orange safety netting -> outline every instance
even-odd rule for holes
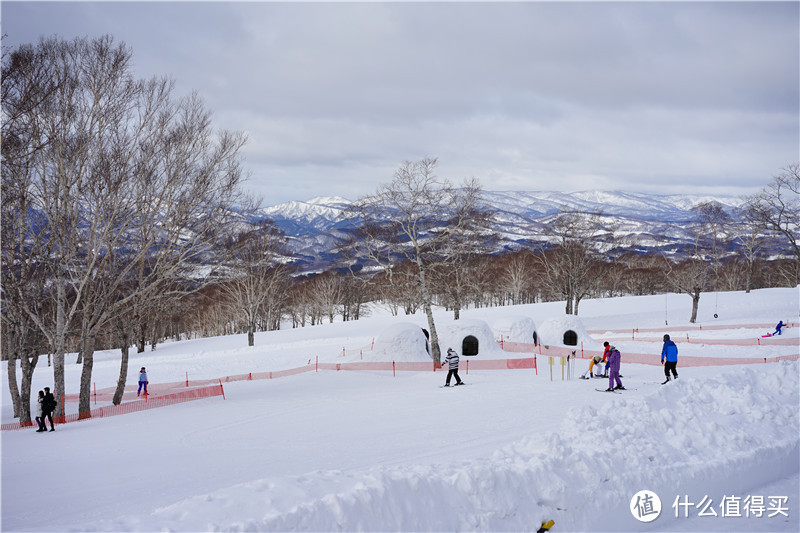
[[[152,393],[144,395],[133,401],[116,405],[102,406],[86,412],[74,413],[63,416],[53,416],[53,420],[60,424],[68,423],[95,418],[101,418],[119,415],[156,408],[209,397],[224,396],[224,391],[219,380],[215,380],[218,384],[209,386],[187,388],[183,390],[167,394],[156,395]],[[34,422],[17,422],[0,425],[0,430],[14,430],[32,427]],[[113,387],[102,392],[107,395],[110,390],[113,397]],[[65,399],[78,396],[76,395],[68,395]]]
[[[241,374],[215,379],[199,380],[186,381],[148,385],[148,394],[129,402],[96,408],[88,412],[67,415],[53,418],[61,423],[119,415],[214,396],[224,396],[223,382],[274,379],[320,370],[349,371],[411,371],[416,372],[444,370],[441,363],[425,362],[365,361],[339,363],[319,363],[318,358],[313,363],[310,359],[307,365],[291,369]],[[501,349],[507,352],[533,355],[529,357],[506,359],[470,359],[468,355],[462,357],[462,368],[468,374],[469,370],[535,369],[538,373],[537,356],[585,358],[603,352],[586,350],[582,346],[568,347],[505,341],[499,341]],[[714,357],[680,356],[679,361],[680,366],[687,367],[764,363],[782,361],[797,361],[800,357],[799,353],[784,356],[764,357]],[[660,365],[660,353],[622,353],[622,363]],[[746,341],[752,345],[753,339],[690,339],[687,332],[687,340],[691,343],[711,345],[742,345]],[[767,337],[754,340],[758,345],[797,345],[797,339]],[[116,388],[109,387],[92,393],[93,402],[111,402]],[[2,424],[1,430],[11,430],[32,427],[33,422]],[[632,338],[638,332],[677,331],[676,327],[642,330],[632,330]],[[765,327],[761,325],[751,326],[711,326],[704,329],[731,329],[739,327]],[[355,350],[343,349],[342,354],[357,353],[372,349],[373,345]],[[65,395],[63,401],[78,401],[78,394]],[[134,385],[126,387],[123,399],[138,388]],[[657,338],[638,338],[642,341],[661,341]],[[611,331],[596,332],[607,336]]]

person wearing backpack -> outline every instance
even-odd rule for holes
[[[53,419],[52,415],[56,408],[57,402],[49,387],[44,387],[45,394],[42,403],[42,407],[43,411],[42,416],[42,426],[46,432],[46,420],[49,419],[51,428],[50,431],[55,431]]]

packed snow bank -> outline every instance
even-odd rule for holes
[[[567,315],[560,317],[546,320],[539,325],[539,335],[543,344],[548,345],[583,348],[589,350],[602,350],[602,344],[591,337],[588,333],[581,319],[572,315]],[[573,332],[575,344],[566,344],[565,334],[568,332]]]
[[[376,340],[374,349],[367,354],[367,360],[382,361],[397,361],[410,362],[419,361],[428,362],[433,360],[429,353],[427,339],[421,327],[415,324],[406,322],[392,325],[386,328]]]
[[[479,319],[462,318],[457,321],[453,321],[437,326],[440,347],[443,355],[450,347],[461,355],[475,355],[479,357],[498,358],[509,358],[508,354],[503,351],[494,339],[494,335],[487,322]],[[465,348],[472,338],[477,344],[478,354],[469,354]]]
[[[503,317],[495,321],[492,326],[497,341],[503,341],[533,344],[538,343],[538,335],[535,322],[532,318],[523,316],[510,316]]]
[[[728,370],[706,380],[680,379],[639,398],[615,395],[604,410],[588,406],[570,410],[560,428],[541,432],[532,427],[530,436],[479,459],[408,467],[379,467],[357,471],[318,471],[292,478],[264,479],[177,502],[157,510],[150,516],[96,524],[96,530],[117,529],[196,531],[511,531],[534,530],[543,519],[555,519],[559,531],[638,531],[646,528],[627,508],[632,495],[640,489],[652,490],[662,497],[662,516],[650,529],[681,526],[670,505],[678,495],[696,503],[707,495],[718,509],[723,496],[743,495],[769,481],[798,474],[798,363],[784,363]],[[770,530],[791,530],[796,524],[797,502],[789,501],[791,516],[762,517],[760,524]]]

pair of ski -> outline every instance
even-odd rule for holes
[[[607,390],[609,389],[601,389],[597,388],[594,390],[601,392],[611,392],[617,394],[622,394],[623,390],[629,391],[638,390],[629,388],[626,387],[625,389],[621,390],[617,389]]]
[[[441,385],[440,388],[449,388],[453,387],[466,385],[465,381],[460,383],[457,383],[453,385]]]

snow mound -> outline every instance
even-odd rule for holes
[[[380,336],[376,339],[374,348],[367,359],[378,361],[406,361],[410,362],[419,361],[430,362],[432,358],[428,351],[427,339],[422,329],[419,325],[404,322],[391,325],[382,332]]]
[[[478,348],[477,357],[497,357],[505,359],[509,356],[502,350],[494,339],[494,335],[487,322],[477,319],[462,319],[442,325],[440,329],[437,325],[439,341],[442,354],[445,354],[448,348],[452,348],[461,355],[469,354],[468,346],[472,340],[477,340]]]
[[[716,506],[724,495],[739,494],[799,470],[800,426],[797,407],[799,364],[794,362],[731,370],[708,380],[679,380],[638,399],[614,398],[611,410],[588,406],[571,410],[557,432],[535,433],[488,456],[467,461],[410,467],[375,467],[357,471],[319,471],[287,479],[264,479],[181,501],[156,511],[153,516],[135,524],[125,519],[116,523],[143,529],[157,525],[161,530],[260,531],[526,531],[545,519],[554,519],[562,531],[639,531],[642,524],[634,519],[627,505],[636,490],[649,489],[660,496],[667,521],[673,499],[691,491],[685,485],[702,479]],[[258,517],[240,520],[242,495],[260,494]],[[312,494],[311,498],[296,506],[285,494]],[[688,497],[698,500],[704,495],[691,493]],[[213,522],[203,522],[203,517],[217,517]]]
[[[538,335],[535,322],[532,318],[524,316],[509,316],[498,319],[494,322],[492,328],[494,332],[496,340],[502,340],[512,342],[535,344],[538,339]]]
[[[570,347],[577,347],[592,350],[603,350],[602,343],[594,340],[588,333],[582,322],[578,317],[571,315],[566,315],[562,317],[545,320],[540,325],[538,330],[541,342],[546,345]],[[575,334],[575,344],[567,344],[565,341],[570,331]]]

